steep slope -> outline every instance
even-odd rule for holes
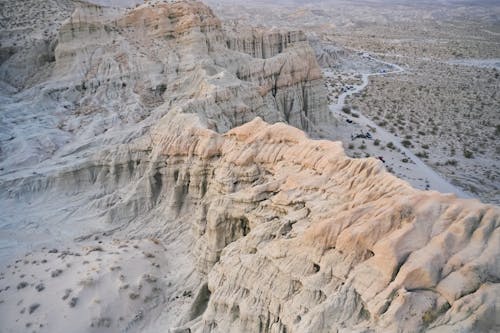
[[[16,255],[33,248],[36,265],[23,267],[23,273],[17,274],[17,263],[9,268],[14,270],[1,289],[2,322],[8,322],[7,331],[18,331],[37,324],[52,332],[87,331],[92,323],[97,328],[112,318],[114,329],[129,327],[133,330],[170,326],[189,306],[190,298],[177,296],[180,290],[195,290],[205,275],[194,271],[191,249],[195,240],[188,225],[181,225],[176,219],[181,206],[187,213],[196,203],[196,199],[175,198],[179,189],[164,183],[151,156],[157,123],[169,122],[175,114],[196,114],[198,126],[224,132],[259,116],[269,122],[286,121],[314,133],[315,124],[329,122],[320,69],[306,40],[295,40],[268,58],[254,57],[228,47],[229,36],[223,30],[219,21],[206,6],[193,0],[168,4],[143,5],[133,9],[107,8],[83,2],[75,2],[76,10],[49,39],[54,46],[50,62],[26,63],[26,57],[33,57],[39,51],[26,47],[8,55],[3,65],[0,114],[0,206],[1,262],[11,263]],[[115,262],[131,260],[122,248],[132,236],[141,239],[154,237],[165,241],[165,251],[176,260],[149,274],[168,274],[171,282],[157,285],[166,296],[148,304],[129,298],[127,289],[119,289],[115,284],[126,285],[117,271],[102,270],[99,254],[108,252]],[[36,276],[55,299],[47,298],[33,288],[6,290],[24,276]],[[28,300],[37,300],[41,307],[26,321],[5,319],[28,314],[28,310],[9,304],[15,297],[10,291]],[[51,267],[60,261],[67,283],[53,283],[51,272],[42,269],[38,264],[49,261]],[[148,256],[134,265],[143,268],[144,275],[151,268]],[[102,243],[111,244],[110,237],[125,240],[119,247],[106,248]],[[103,247],[95,258],[88,258],[88,248]],[[38,75],[13,75],[23,66]],[[63,315],[76,326],[69,327],[52,314]],[[31,13],[29,6],[18,6],[19,16]],[[121,292],[103,297],[98,294],[115,288]],[[13,43],[13,36],[6,36],[1,45]],[[92,284],[80,279],[80,275],[92,276]],[[131,152],[138,141],[145,150]],[[76,313],[68,301],[77,297]],[[141,255],[141,250],[130,248],[131,256]],[[57,6],[55,10],[63,16],[67,12]],[[70,298],[63,298],[69,289],[74,290]],[[125,274],[128,279],[145,279]],[[83,310],[87,301],[91,311]],[[56,243],[59,253],[51,251]]]
[[[17,95],[5,93],[2,122],[2,166],[6,171],[51,158],[54,154],[66,156],[73,151],[89,150],[104,145],[122,143],[151,125],[172,109],[180,107],[185,112],[199,113],[207,126],[221,132],[242,124],[259,115],[268,122],[285,121],[304,130],[313,131],[314,124],[328,121],[321,74],[309,45],[303,39],[290,44],[288,48],[268,59],[255,58],[229,49],[219,21],[207,7],[195,2],[179,2],[152,6],[143,5],[133,10],[113,9],[81,4],[69,20],[60,29],[54,54],[55,62],[49,67],[37,68],[50,80],[43,80]],[[14,85],[8,76],[2,76],[6,83]],[[36,100],[36,105],[24,103],[28,99]],[[26,130],[16,134],[22,128]]]
[[[34,328],[41,332],[156,332],[169,329],[175,332],[292,332],[371,331],[385,332],[431,330],[498,331],[500,210],[496,207],[433,192],[420,192],[386,172],[378,159],[347,159],[340,143],[309,139],[302,129],[314,136],[316,127],[329,124],[323,82],[313,51],[300,33],[255,30],[226,31],[208,7],[194,0],[166,4],[146,4],[130,10],[108,8],[82,3],[59,29],[53,64],[39,68],[43,75],[23,83],[24,91],[4,90],[1,117],[0,191],[2,258],[10,264],[0,273],[0,321],[8,333]]]
[[[117,151],[119,146],[150,135],[152,127],[167,114],[177,112],[198,114],[202,125],[222,133],[259,116],[269,122],[285,121],[314,134],[314,125],[329,122],[320,70],[309,45],[302,39],[292,41],[280,52],[267,59],[256,58],[227,48],[227,39],[218,20],[207,7],[198,2],[188,1],[169,4],[143,5],[133,10],[106,8],[82,2],[59,31],[54,55],[55,61],[48,66],[39,67],[40,77],[37,83],[30,82],[29,87],[18,93],[13,89],[2,90],[0,170],[4,191],[2,196],[7,202],[2,224],[9,225],[22,212],[34,210],[18,197],[39,189],[48,190],[58,185],[46,179],[63,179],[63,174],[84,173],[91,169],[101,169],[100,154],[103,150]],[[43,203],[37,213],[25,220],[25,224],[44,225],[54,220],[51,210],[43,209]],[[93,208],[83,211],[94,218],[96,208],[83,192],[78,204],[65,202],[79,211],[83,200]],[[118,186],[113,183],[88,197],[111,194]],[[5,84],[15,84],[4,75]],[[74,210],[66,214],[75,218]],[[76,190],[67,189],[72,193],[82,194]]]
[[[195,239],[194,256],[198,271],[208,274],[208,284],[201,287],[188,314],[179,325],[192,331],[291,332],[371,331],[387,332],[431,330],[498,331],[498,266],[500,209],[471,200],[460,200],[450,195],[415,190],[385,171],[381,163],[374,159],[354,160],[346,157],[339,143],[309,140],[302,132],[282,124],[269,125],[257,119],[222,136],[190,124],[196,123],[191,116],[180,116],[157,134],[153,154],[158,161],[167,161],[165,166],[157,169],[162,187],[174,188],[165,211],[177,216],[176,220],[191,225]],[[199,309],[206,309],[201,317]]]

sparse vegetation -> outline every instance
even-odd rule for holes
[[[420,158],[429,158],[429,156],[427,152],[426,151],[422,151],[415,154],[415,155]]]
[[[463,156],[468,159],[470,159],[474,157],[473,154],[473,152],[469,150],[465,149],[463,151]]]
[[[66,300],[70,295],[72,291],[72,289],[65,289],[65,292],[63,296],[62,295],[62,300]]]
[[[39,303],[35,303],[31,305],[30,306],[28,311],[30,315],[31,314],[37,310],[40,306],[40,304]]]
[[[54,278],[59,276],[64,272],[60,269],[57,269],[51,272],[51,277]]]
[[[411,141],[404,139],[406,140],[402,140],[401,143],[405,148],[410,148],[412,145]]]
[[[73,297],[73,299],[72,297],[69,303],[69,306],[72,308],[76,306],[78,302],[78,298],[77,297]]]
[[[498,181],[481,182],[478,177],[470,177],[471,174],[484,174],[488,171],[495,172],[500,149],[496,143],[500,135],[500,124],[498,120],[498,106],[500,102],[500,96],[497,91],[498,70],[476,66],[458,66],[445,63],[452,55],[450,49],[457,48],[464,57],[464,63],[474,53],[480,58],[487,58],[485,54],[492,55],[492,49],[485,44],[464,48],[464,45],[471,45],[470,40],[462,40],[458,43],[453,42],[453,48],[446,44],[436,47],[426,47],[426,52],[433,57],[444,61],[423,61],[414,56],[424,50],[420,43],[407,42],[389,46],[383,38],[376,37],[372,40],[351,38],[335,38],[358,49],[374,49],[386,54],[390,46],[398,49],[397,53],[406,55],[404,63],[413,69],[411,76],[382,76],[372,77],[368,86],[362,93],[367,96],[363,100],[353,97],[351,103],[358,105],[363,114],[375,121],[382,127],[401,138],[401,145],[409,149],[418,149],[414,153],[421,158],[443,161],[432,165],[459,184],[466,182],[468,188],[471,182],[485,191],[478,191],[481,197],[488,198],[496,191]],[[392,34],[385,27],[380,30]],[[389,62],[398,60],[389,57]]]
[[[427,326],[434,321],[435,321],[436,317],[437,317],[434,311],[429,311],[431,310],[427,311],[422,315],[422,320],[423,324]]]
[[[19,290],[24,288],[28,286],[28,283],[24,281],[20,282],[17,286],[18,291]]]

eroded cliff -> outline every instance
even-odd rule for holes
[[[437,193],[418,191],[386,172],[381,162],[375,159],[350,159],[344,154],[341,143],[310,139],[301,129],[314,136],[316,128],[329,123],[322,77],[313,51],[300,32],[224,29],[208,7],[196,1],[147,4],[126,10],[81,3],[59,30],[53,62],[38,69],[46,72],[28,82],[24,91],[7,90],[3,93],[0,195],[2,211],[2,231],[8,249],[33,244],[32,252],[9,268],[15,273],[2,274],[2,321],[11,332],[37,324],[42,332],[68,332],[59,315],[74,323],[73,332],[103,331],[152,332],[169,329],[175,332],[338,332],[492,331],[499,330],[500,210],[496,207]],[[51,303],[25,308],[18,296],[32,303],[43,295],[43,287],[59,297]],[[17,281],[22,260],[24,275],[34,275],[31,290]],[[53,263],[62,269],[50,274],[38,265],[56,256]],[[6,320],[35,312],[30,322]],[[67,277],[64,284],[53,281],[62,274]],[[46,251],[56,244],[67,250]]]
[[[460,200],[451,195],[418,191],[386,172],[381,162],[374,159],[355,160],[346,157],[339,143],[310,140],[300,131],[284,124],[269,125],[258,119],[222,135],[193,126],[168,128],[156,137],[153,154],[167,165],[155,170],[160,183],[174,190],[167,198],[170,214],[191,225],[195,244],[193,253],[198,271],[208,275],[208,284],[199,290],[191,309],[206,308],[203,314],[192,309],[179,326],[194,331],[290,332],[375,331],[493,331],[498,328],[498,265],[500,209],[471,200]],[[189,116],[182,116],[173,123],[195,123]]]

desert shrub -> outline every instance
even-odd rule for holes
[[[352,111],[351,116],[355,118],[359,118],[359,114],[353,112]]]
[[[379,139],[375,139],[374,141],[374,145],[377,146],[381,145],[380,144],[380,140]]]
[[[354,146],[351,142],[348,146],[348,149],[354,149]]]
[[[412,145],[411,141],[407,140],[403,140],[402,142],[401,140],[401,144],[406,148],[408,148],[412,146]]]
[[[416,156],[420,158],[427,158],[429,157],[427,152],[423,151],[416,153]]]
[[[20,289],[26,288],[24,287],[28,286],[28,283],[24,281],[20,282],[17,286],[18,291]]]
[[[69,306],[73,308],[74,307],[76,306],[78,302],[78,298],[77,297],[73,297],[73,299],[72,297],[69,303]]]
[[[342,108],[342,112],[347,113],[345,114],[350,114],[351,112],[351,108],[348,106],[343,106]]]
[[[390,142],[385,145],[390,149],[395,149],[395,147],[393,143],[394,142]]]
[[[463,155],[464,157],[468,159],[474,158],[473,157],[473,152],[469,150],[465,149],[464,148]]]
[[[435,313],[431,311],[427,311],[423,314],[422,319],[422,321],[424,325],[428,325],[434,321],[437,317]]]
[[[447,160],[445,163],[445,165],[454,166],[456,166],[458,162],[456,160],[452,159],[451,160]]]
[[[29,310],[29,314],[31,314],[35,311],[40,307],[40,304],[39,303],[35,303],[31,305],[30,304]]]

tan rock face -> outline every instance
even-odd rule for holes
[[[246,30],[234,27],[234,28],[226,30],[227,40],[227,44],[230,49],[246,53],[257,58],[270,58],[280,53],[290,45],[299,42],[305,42],[308,40],[302,31],[267,31],[269,30],[255,28]]]
[[[168,277],[168,300],[158,304],[154,313],[162,313],[162,329],[198,332],[336,332],[499,331],[500,208],[437,193],[417,191],[385,171],[377,159],[350,159],[344,154],[341,143],[310,139],[300,129],[314,133],[315,125],[329,122],[320,72],[312,50],[300,33],[249,31],[240,36],[224,31],[211,11],[199,2],[190,1],[167,4],[144,5],[132,10],[110,9],[82,4],[60,29],[55,64],[50,67],[50,79],[24,92],[43,111],[43,126],[32,128],[23,138],[22,125],[7,147],[2,144],[0,205],[5,214],[19,223],[43,223],[43,229],[67,227],[69,232],[84,224],[92,226],[71,237],[99,232],[100,237],[145,239],[152,238],[162,241],[168,263],[162,274]],[[115,331],[141,331],[155,319],[144,313],[143,326],[121,326],[118,320],[109,321]],[[30,107],[10,102],[4,112],[10,114],[21,108],[28,115]],[[195,290],[189,302],[174,296],[187,290]]]
[[[28,167],[34,162],[47,161],[59,153],[67,157],[73,151],[92,152],[127,142],[142,135],[168,112],[198,113],[204,126],[222,133],[247,122],[258,116],[271,123],[284,121],[314,134],[316,124],[328,123],[331,119],[326,107],[326,99],[320,71],[311,48],[298,34],[280,33],[281,39],[286,38],[286,45],[280,45],[281,51],[268,59],[256,58],[228,47],[227,42],[232,37],[220,27],[220,23],[209,8],[198,2],[188,1],[167,4],[143,5],[132,10],[102,7],[79,2],[75,11],[62,26],[55,41],[54,61],[46,66],[29,68],[39,74],[18,85],[29,84],[24,95],[38,102],[25,106],[32,113],[42,112],[33,123],[44,129],[15,134],[6,133],[6,137],[14,137],[0,153],[0,160],[5,162],[4,170]],[[17,55],[6,61],[9,68],[22,67],[27,63],[11,64],[18,59]],[[275,48],[270,36],[261,44],[268,49]],[[6,125],[7,130],[14,127],[15,123]],[[18,106],[12,106],[13,115]]]
[[[458,329],[467,331],[497,329],[497,267],[500,209],[471,200],[459,200],[452,196],[415,190],[383,170],[382,164],[374,159],[354,160],[346,157],[338,143],[308,140],[302,132],[282,124],[269,125],[258,119],[222,135],[193,128],[185,134],[168,130],[155,146],[162,147],[157,159],[183,161],[183,165],[205,166],[200,174],[191,174],[189,180],[178,176],[173,187],[188,199],[174,201],[189,203],[189,212],[181,208],[179,219],[189,219],[198,238],[194,251],[199,271],[208,274],[208,289],[211,293],[201,320],[185,324],[194,330],[221,332],[233,331],[256,332],[268,331],[317,332],[372,330],[384,332]],[[167,167],[159,171],[164,175],[172,174]],[[162,184],[170,184],[172,180],[164,179]]]
[[[221,23],[219,19],[215,17],[211,9],[203,5],[196,1],[184,1],[170,4],[158,4],[154,6],[142,6],[130,12],[118,22],[120,26],[131,28],[142,28],[149,35],[155,37],[172,38],[176,38],[194,29],[205,33],[220,30],[221,28]]]
[[[84,95],[81,105],[86,108],[118,108],[117,104],[134,105],[134,115],[139,108],[143,114],[161,105],[173,108],[180,104],[188,112],[199,112],[200,108],[213,110],[203,112],[216,130],[222,132],[248,121],[257,115],[270,122],[285,121],[307,130],[312,130],[314,124],[327,119],[326,101],[323,95],[322,77],[312,50],[301,33],[260,33],[261,38],[260,47],[266,49],[267,59],[261,59],[262,55],[254,54],[250,57],[240,52],[246,51],[231,45],[231,36],[225,34],[219,21],[209,8],[196,1],[187,1],[168,4],[145,5],[129,11],[91,6],[78,8],[61,30],[56,55],[57,60],[56,71],[61,76],[70,75],[69,80],[82,82],[75,88]],[[249,39],[257,38],[254,32],[249,31]],[[215,102],[219,111],[211,107]],[[190,106],[184,106],[184,101],[189,101]],[[109,101],[110,93],[114,98]]]

